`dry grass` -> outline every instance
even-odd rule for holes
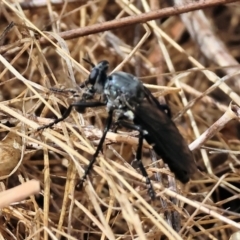
[[[30,1],[1,0],[0,5],[0,78],[1,150],[0,166],[1,190],[6,190],[33,179],[39,180],[41,188],[39,195],[24,197],[38,190],[38,186],[33,190],[29,188],[20,197],[17,191],[15,197],[4,192],[0,194],[1,218],[0,239],[167,239],[230,239],[231,235],[239,230],[240,182],[239,170],[240,128],[239,124],[240,88],[238,59],[240,59],[239,40],[239,8],[237,3],[213,8],[202,11],[198,11],[178,16],[174,16],[141,24],[130,25],[110,31],[93,34],[67,40],[60,37],[61,32],[138,14],[167,6],[159,6],[159,1],[153,0],[130,1],[124,0],[109,1],[105,0],[97,1],[69,0],[62,4],[54,4],[49,1],[37,1],[33,8]],[[143,161],[151,178],[158,197],[154,202],[150,201],[142,175],[129,164],[134,158],[137,142],[136,132],[108,133],[105,148],[81,192],[75,190],[76,181],[80,178],[100,139],[106,118],[105,108],[89,109],[82,115],[74,111],[67,120],[41,132],[36,131],[37,127],[51,122],[54,117],[60,117],[68,103],[73,101],[71,94],[61,94],[50,91],[49,87],[80,90],[78,84],[86,79],[90,69],[81,59],[88,54],[94,63],[104,59],[108,60],[112,71],[122,70],[139,76],[161,101],[167,100],[172,110],[175,121],[194,154],[197,164],[203,169],[202,173],[197,173],[185,187],[176,181],[161,161],[153,162],[154,158],[149,152],[149,146],[145,144]],[[174,3],[182,7],[185,3],[179,0]],[[10,22],[14,22],[15,26],[8,26]],[[6,202],[1,198],[9,196]]]

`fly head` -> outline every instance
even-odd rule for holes
[[[101,61],[96,65],[93,64],[93,63],[86,59],[83,59],[92,66],[92,70],[91,70],[88,78],[86,82],[84,83],[92,85],[94,87],[96,85],[101,85],[103,88],[107,79],[107,73],[109,66],[109,62],[105,60]]]

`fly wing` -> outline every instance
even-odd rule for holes
[[[166,113],[156,106],[156,104],[152,104],[146,101],[144,101],[136,107],[134,112],[135,116],[134,123],[142,126],[148,133],[145,137],[146,141],[153,146],[153,148],[157,154],[161,157],[165,163],[167,163],[170,169],[181,182],[184,183],[188,182],[190,177],[197,170],[196,165],[194,161],[192,153],[189,149],[184,139],[180,133],[178,129],[172,120],[168,117]]]
[[[171,117],[171,111],[168,105],[165,104],[165,105],[160,104],[158,100],[154,97],[149,89],[144,86],[144,94],[148,102],[152,105],[156,107],[161,111],[163,111],[167,114],[170,119]]]

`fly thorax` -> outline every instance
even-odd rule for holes
[[[125,107],[125,105],[123,105],[120,97],[118,97],[114,99],[110,98],[112,97],[108,95],[109,96],[104,95],[106,96],[108,100],[107,101],[107,107],[110,111],[110,109],[114,110],[117,109],[121,109]]]
[[[111,97],[110,99],[108,95],[107,98],[108,99],[107,102],[107,109],[110,110],[114,110],[119,108],[119,101],[118,103],[117,99],[112,100]]]
[[[107,95],[108,98],[112,100],[115,100],[118,96],[119,94],[116,88],[112,85],[110,81],[108,81],[105,86],[104,89],[104,94]]]
[[[122,109],[116,109],[114,112],[114,116],[117,121],[123,117],[124,116],[123,112],[124,113]]]
[[[147,130],[143,130],[143,135],[148,135],[148,131]]]
[[[128,118],[130,120],[134,120],[134,113],[130,110],[126,110],[128,111],[124,112],[124,116]]]
[[[120,109],[124,107],[124,105],[122,99],[121,93],[119,93],[119,90],[110,84],[109,83],[105,86],[104,90],[104,94],[106,97],[108,101],[108,104],[111,109]]]

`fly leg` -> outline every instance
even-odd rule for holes
[[[104,106],[107,104],[100,102],[83,102],[79,101],[81,102],[76,102],[71,104],[66,110],[62,116],[62,117],[56,119],[52,122],[49,124],[41,126],[42,127],[37,128],[38,131],[41,130],[52,127],[53,125],[58,123],[66,119],[70,114],[74,106],[78,112],[82,112],[83,111],[88,107],[93,107]]]
[[[118,120],[117,124],[120,126],[130,129],[139,131],[139,140],[136,155],[136,159],[139,167],[144,178],[145,176],[146,180],[146,184],[148,189],[148,192],[152,200],[154,200],[155,196],[155,192],[151,183],[151,181],[143,164],[141,160],[142,156],[142,151],[144,135],[144,131],[141,126],[130,123],[122,120]]]
[[[108,114],[107,122],[102,136],[95,152],[89,164],[88,165],[82,178],[77,184],[76,187],[77,189],[81,189],[84,181],[85,181],[87,176],[90,172],[92,169],[93,165],[95,162],[97,157],[103,146],[104,141],[106,137],[106,135],[110,128],[112,123],[113,114],[113,110],[110,110]]]
[[[88,107],[92,107],[105,106],[106,104],[102,102],[77,102],[72,104],[71,104],[64,113],[61,118],[59,118],[55,120],[51,123],[50,124],[39,127],[37,130],[42,130],[46,128],[52,127],[55,124],[64,120],[69,116],[71,112],[73,107],[75,107],[78,112],[83,112],[81,111]],[[91,170],[96,159],[98,155],[102,148],[106,135],[110,128],[112,121],[113,113],[112,109],[109,113],[107,120],[107,123],[103,134],[99,144],[92,158],[92,159],[87,167],[83,176],[81,180],[77,183],[76,188],[81,188],[82,185],[87,176]]]

